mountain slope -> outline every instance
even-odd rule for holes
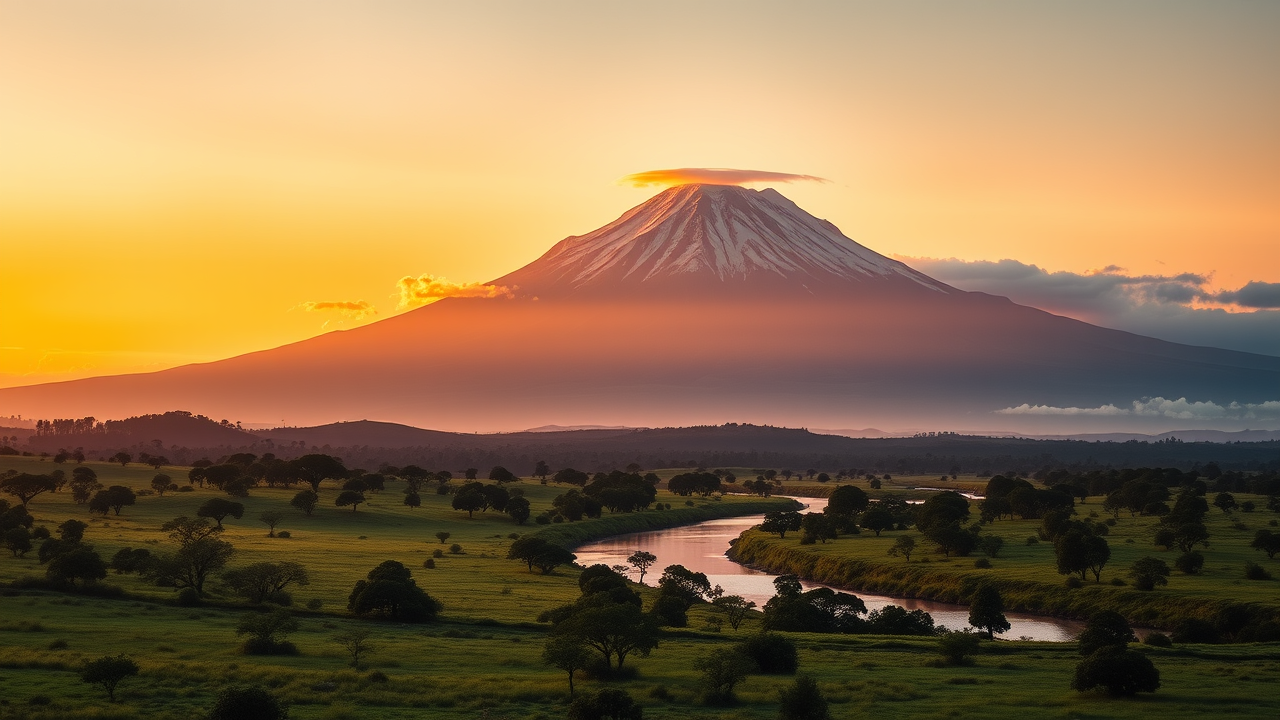
[[[958,291],[846,239],[833,226],[804,213],[775,192],[689,185],[666,191],[598,231],[561,242],[543,257],[495,282],[519,287],[513,299],[448,299],[377,323],[231,359],[159,372],[0,390],[0,413],[42,417],[127,416],[184,407],[216,417],[306,425],[367,418],[460,431],[494,431],[551,424],[657,426],[743,422],[803,426],[887,425],[947,428],[990,425],[994,410],[1025,404],[1092,407],[1157,396],[1218,402],[1257,402],[1280,399],[1280,358],[1179,345],[1089,325],[983,294]],[[1000,416],[999,425],[1029,432],[1163,430],[1162,418],[1048,418]]]

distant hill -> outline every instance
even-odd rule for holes
[[[32,435],[26,439],[29,450],[51,452],[60,449],[82,448],[86,451],[116,450],[144,446],[153,452],[167,452],[171,447],[209,448],[249,446],[259,442],[258,437],[225,420],[220,422],[204,416],[184,411],[171,411],[160,414],[145,415],[97,423],[88,418],[77,421],[53,421],[50,431]],[[69,426],[81,431],[60,432],[60,426]]]

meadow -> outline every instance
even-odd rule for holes
[[[287,507],[295,490],[254,488],[240,520],[227,518],[224,537],[238,549],[229,568],[263,560],[297,560],[309,569],[311,584],[292,589],[300,630],[289,637],[301,650],[298,656],[241,655],[235,625],[248,610],[215,583],[206,606],[178,607],[171,589],[153,587],[132,575],[109,575],[106,582],[124,588],[128,597],[110,598],[9,587],[15,579],[44,573],[33,552],[0,560],[0,718],[197,718],[205,714],[218,690],[230,684],[260,684],[290,702],[292,718],[564,718],[568,694],[565,674],[540,663],[546,627],[533,622],[539,612],[577,597],[576,569],[563,566],[551,575],[530,574],[522,563],[505,559],[510,533],[540,532],[567,544],[647,526],[791,506],[790,500],[728,496],[718,501],[658,495],[674,509],[604,517],[570,524],[518,526],[505,515],[478,512],[473,520],[449,507],[449,497],[424,492],[420,508],[402,506],[398,483],[353,511],[332,506],[336,490],[326,484],[313,518]],[[1073,645],[1021,642],[985,643],[972,667],[930,667],[938,652],[933,639],[795,634],[802,672],[815,676],[836,717],[937,718],[964,717],[1021,718],[1031,711],[1076,718],[1191,717],[1209,712],[1273,718],[1280,679],[1280,649],[1273,645],[1143,647],[1161,669],[1164,685],[1156,695],[1125,701],[1068,689],[1077,654]],[[696,658],[759,631],[758,616],[737,629],[710,630],[706,606],[691,612],[689,629],[666,632],[650,657],[628,660],[637,676],[615,683],[643,703],[646,717],[775,718],[779,692],[792,678],[754,675],[738,687],[739,704],[725,709],[700,705]],[[178,515],[190,514],[217,491],[200,489],[142,497],[119,516],[91,515],[65,492],[40,495],[29,504],[37,524],[52,528],[71,516],[90,524],[84,540],[108,558],[121,547],[168,549],[160,524]],[[415,625],[352,619],[344,607],[353,583],[387,558],[410,567],[417,582],[445,605],[439,621]],[[84,660],[125,652],[141,666],[141,674],[122,683],[118,703],[108,703],[101,689],[80,683],[76,672]],[[333,636],[353,627],[370,628],[376,650],[358,672]],[[103,484],[147,488],[155,469],[91,463]],[[537,516],[564,488],[526,480],[519,483]],[[288,538],[270,538],[256,517],[264,509],[286,509]],[[2,458],[0,468],[45,473],[54,465],[29,458]],[[603,688],[603,681],[578,678],[579,692]],[[161,468],[181,483],[185,468]],[[452,534],[444,545],[434,535],[441,530]],[[816,548],[853,547],[842,540]],[[447,551],[456,542],[462,554]]]

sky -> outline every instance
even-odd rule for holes
[[[1183,341],[1280,355],[1280,42],[1280,3],[756,2],[535,3],[305,2],[0,2],[0,387],[214,360],[388,317],[444,293],[484,293],[483,284],[533,260],[560,239],[600,227],[659,190],[623,177],[670,168],[731,168],[823,178],[775,186],[858,242],[965,289],[994,292],[1096,323]]]

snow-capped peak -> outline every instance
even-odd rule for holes
[[[951,292],[951,288],[847,238],[833,224],[810,215],[774,189],[756,190],[726,185],[691,184],[672,187],[631,210],[612,223],[586,235],[566,238],[535,262],[495,282],[545,294],[610,288],[705,284],[751,284],[786,285],[814,292],[830,286],[901,281],[934,291]]]

